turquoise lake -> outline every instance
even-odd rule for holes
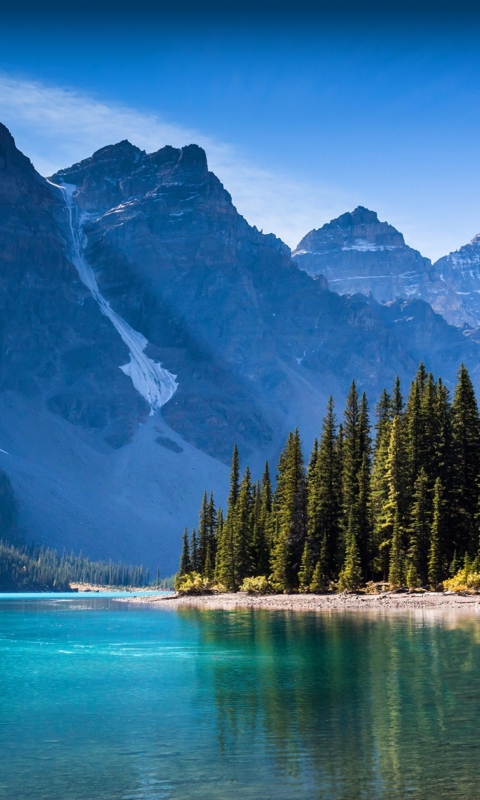
[[[480,619],[473,616],[398,615],[326,614],[239,610],[231,611],[163,608],[124,604],[106,598],[20,599],[0,599],[0,799],[5,800],[283,800],[289,798],[390,800],[477,800],[480,796]]]

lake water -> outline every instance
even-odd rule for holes
[[[7,800],[285,800],[296,797],[311,800],[453,800],[477,800],[480,796],[480,619],[460,616],[445,619],[431,614],[379,616],[252,611],[210,611],[143,607],[98,597],[26,600],[0,600],[0,799]]]

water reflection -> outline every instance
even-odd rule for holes
[[[475,618],[452,616],[445,621],[426,612],[409,616],[325,615],[245,610],[230,612],[180,609],[181,618],[198,628],[202,643],[212,652],[212,659],[198,661],[197,678],[204,685],[211,683],[217,716],[219,752],[230,762],[256,750],[272,761],[276,774],[292,780],[299,786],[314,785],[317,798],[422,798],[477,798],[480,775],[479,745],[480,699],[480,624]]]

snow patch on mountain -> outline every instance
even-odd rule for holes
[[[143,396],[150,406],[151,414],[168,402],[175,392],[178,386],[175,375],[162,368],[161,364],[147,357],[144,352],[148,344],[148,340],[140,332],[136,331],[112,309],[109,303],[100,292],[93,269],[84,256],[84,236],[83,227],[89,216],[84,212],[80,213],[74,201],[75,184],[56,184],[48,182],[62,193],[67,210],[71,241],[71,259],[84,285],[88,288],[103,314],[109,319],[129,349],[130,363],[119,367],[131,380],[136,390]]]

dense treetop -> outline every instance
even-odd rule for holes
[[[203,496],[198,533],[184,531],[182,558],[177,583],[201,576],[205,585],[216,583],[233,592],[253,578],[262,578],[274,591],[298,591],[355,590],[374,580],[388,582],[391,587],[437,587],[466,564],[479,563],[480,491],[480,417],[472,383],[464,365],[460,367],[453,400],[441,379],[436,380],[421,363],[405,401],[398,378],[391,392],[384,390],[375,409],[376,422],[372,431],[367,397],[352,383],[341,422],[336,417],[333,400],[329,400],[319,440],[314,442],[309,462],[305,465],[299,431],[291,432],[279,459],[275,491],[272,487],[268,462],[261,480],[253,483],[248,466],[240,478],[238,450],[235,446],[232,460],[231,481],[226,514],[216,508],[213,496]]]

